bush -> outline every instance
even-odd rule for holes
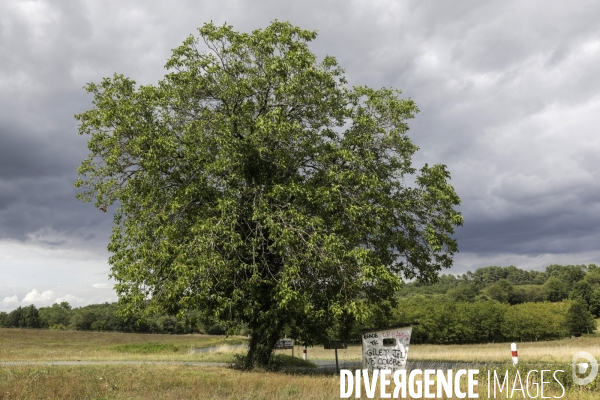
[[[568,293],[567,286],[566,282],[562,281],[555,277],[550,277],[543,286],[542,293],[544,297],[544,300],[552,302],[557,302],[561,301],[567,297]]]
[[[585,277],[585,281],[591,285],[596,287],[600,287],[600,269],[593,269],[587,273]]]
[[[69,325],[70,320],[71,316],[71,307],[68,302],[63,302],[59,304],[55,303],[50,307],[43,307],[39,309],[39,314],[41,321],[42,327],[48,327],[61,324],[65,326]]]
[[[519,285],[513,287],[513,304],[518,304],[530,302],[544,302],[544,296],[542,292],[543,285]]]
[[[225,335],[226,331],[226,328],[222,325],[218,324],[214,324],[205,329],[206,333],[206,334],[213,335]]]
[[[495,301],[478,301],[473,303],[463,302],[451,302],[444,296],[427,297],[423,296],[414,296],[400,301],[399,306],[395,313],[395,323],[420,322],[413,328],[412,343],[448,344],[453,343],[481,343],[514,340],[535,340],[556,339],[569,336],[570,332],[567,321],[567,311],[571,303],[567,301],[559,303],[525,303],[513,306]]]
[[[568,309],[566,320],[569,331],[571,335],[578,337],[584,334],[594,333],[596,326],[596,322],[593,316],[588,309],[586,304],[580,299],[576,299],[571,304]]]
[[[511,284],[506,279],[502,279],[484,289],[484,293],[488,295],[492,299],[502,303],[513,303],[513,288]]]
[[[574,284],[569,294],[569,299],[573,300],[580,299],[589,307],[593,290],[591,286],[588,282],[584,281],[579,281]]]
[[[557,339],[568,335],[568,331],[565,326],[566,324],[566,309],[567,305],[564,303],[547,303],[524,303],[507,308],[504,316],[504,320],[502,324],[502,333],[505,338],[509,340],[518,340],[523,341],[551,339]]]
[[[466,284],[461,284],[454,288],[447,291],[446,295],[454,301],[461,302],[471,302],[479,295],[479,291],[475,285],[471,283]]]
[[[400,302],[399,306],[396,312],[396,322],[401,323],[420,322],[413,328],[412,343],[433,343],[437,344],[452,343],[480,343],[503,340],[501,326],[505,310],[508,306],[495,301],[481,301],[473,303],[463,302],[449,302],[445,296],[428,297],[414,296]]]
[[[600,317],[600,289],[596,289],[592,294],[590,297],[590,311],[594,316],[599,317]]]

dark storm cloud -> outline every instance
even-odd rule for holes
[[[18,125],[19,121],[13,120],[6,122],[0,121],[0,132],[2,132],[2,147],[0,147],[0,177],[5,180],[11,180],[26,177],[42,177],[73,172],[73,163],[83,148],[78,152],[70,149],[76,146],[68,143],[59,143],[50,139],[62,136],[59,132],[46,131],[46,137],[42,136],[45,132],[36,132],[36,127]],[[64,154],[70,150],[71,154]]]
[[[503,253],[520,254],[572,254],[575,258],[577,253],[588,251],[596,248],[600,240],[600,218],[582,213],[564,213],[558,216],[553,214],[545,215],[518,215],[499,220],[473,220],[466,223],[464,228],[459,231],[458,238],[461,248],[465,252],[499,254]]]
[[[105,247],[112,222],[110,215],[96,210],[89,204],[82,204],[74,200],[76,191],[73,187],[71,180],[64,178],[56,178],[26,178],[13,181],[12,190],[19,195],[10,206],[0,212],[0,225],[2,229],[0,238],[10,238],[25,241],[29,238],[34,238],[37,231],[45,228],[61,232],[79,241],[99,240],[98,246]]]
[[[68,257],[98,260],[90,274],[106,273],[106,249],[112,221],[109,215],[75,200],[75,169],[86,156],[86,138],[78,136],[74,115],[91,107],[91,99],[82,88],[88,82],[95,82],[116,72],[125,74],[142,84],[154,83],[165,74],[163,66],[173,49],[205,22],[227,23],[244,32],[263,27],[274,19],[287,20],[303,28],[319,30],[319,37],[310,46],[319,56],[334,55],[346,70],[350,84],[401,88],[405,96],[414,99],[422,111],[410,123],[409,136],[421,147],[414,164],[442,162],[448,164],[466,222],[457,232],[461,252],[457,260],[458,270],[484,265],[522,262],[534,266],[553,259],[581,262],[600,256],[597,244],[600,237],[599,152],[600,94],[600,3],[594,1],[564,2],[398,1],[328,1],[283,2],[278,0],[205,2],[189,1],[96,1],[58,2],[40,1],[0,2],[0,243],[14,243],[61,252],[62,271],[69,271]],[[18,266],[10,255],[0,259],[0,271],[4,280],[13,275],[1,269]],[[25,274],[10,284],[19,287],[19,299],[30,291]],[[2,289],[0,293],[12,304],[14,294]]]

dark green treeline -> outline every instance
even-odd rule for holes
[[[442,275],[436,284],[409,283],[398,293],[399,303],[395,313],[395,322],[420,322],[413,330],[413,343],[482,343],[500,341],[525,341],[554,339],[591,333],[596,329],[595,317],[600,317],[600,268],[594,264],[586,265],[551,265],[544,271],[525,271],[513,266],[507,267],[490,266],[458,276]]]
[[[492,266],[481,268],[463,275],[441,275],[437,283],[429,284],[414,282],[408,283],[396,294],[398,304],[391,319],[381,320],[374,312],[374,319],[364,324],[355,325],[349,337],[358,339],[358,332],[362,329],[385,325],[413,322],[420,322],[413,330],[412,343],[457,344],[509,341],[547,340],[592,333],[596,328],[594,317],[600,317],[600,268],[594,264],[584,265],[550,265],[543,271],[525,271],[513,266],[505,267]],[[248,330],[243,324],[228,326],[198,320],[196,313],[192,311],[178,317],[160,314],[147,318],[125,320],[118,316],[116,303],[97,304],[73,309],[67,302],[37,309],[34,305],[18,308],[8,313],[0,311],[0,327],[15,328],[69,329],[76,330],[182,334],[186,333],[229,334],[247,335]]]

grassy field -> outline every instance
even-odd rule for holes
[[[333,376],[295,376],[278,373],[246,373],[223,368],[198,368],[183,366],[160,366],[154,365],[120,366],[36,367],[0,367],[0,399],[37,399],[41,398],[62,399],[111,399],[116,398],[139,399],[273,399],[319,399],[332,398],[329,394],[339,393],[339,382]]]
[[[291,399],[314,400],[339,399],[340,389],[340,377],[329,375],[310,375],[262,372],[243,372],[222,368],[201,368],[185,366],[162,366],[155,365],[121,366],[33,367],[0,367],[0,399],[163,399],[167,400],[192,399],[213,399],[266,400]],[[570,388],[562,399],[573,399],[590,400],[598,398],[598,393],[586,389]],[[481,398],[488,398],[486,384],[482,380],[477,388]],[[545,392],[546,396],[562,396],[562,391],[554,386]],[[366,398],[363,390],[362,399]],[[513,398],[520,398],[517,393]]]
[[[234,354],[244,353],[244,349],[230,350],[225,346],[245,344],[247,338],[203,335],[158,335],[100,332],[0,329],[0,361],[44,361],[59,360],[63,361],[84,360],[94,361],[111,360],[124,360],[218,362],[232,362]],[[486,362],[502,363],[510,361],[510,343],[497,343],[477,345],[410,345],[410,360],[443,361]],[[590,336],[582,338],[547,341],[518,343],[519,354],[521,362],[570,362],[574,353],[583,349],[600,360],[600,336]],[[308,359],[313,360],[334,360],[334,350],[325,350],[320,346],[308,348]],[[345,350],[338,350],[338,359],[348,361],[361,361],[361,346],[350,346]],[[217,347],[217,352],[190,354],[190,349]],[[293,353],[297,357],[302,357],[302,347],[296,346]],[[277,354],[293,355],[291,350],[278,350]]]
[[[46,330],[0,329],[0,361],[41,361],[62,360],[66,361],[81,360],[99,361],[104,360],[145,360],[168,361],[203,361],[228,362],[233,360],[234,351],[221,351],[204,354],[189,354],[191,349],[244,344],[247,339],[240,337],[231,337],[204,335],[158,335],[106,332],[93,332]]]
[[[436,361],[459,361],[484,363],[488,362],[497,363],[510,362],[511,358],[510,343],[494,343],[490,344],[470,345],[410,345],[409,360]],[[600,336],[590,336],[574,339],[565,339],[561,340],[518,343],[519,358],[522,362],[537,363],[571,362],[574,353],[578,351],[586,351],[600,360]],[[341,360],[356,361],[361,361],[361,346],[350,346],[345,350],[338,350],[338,356]],[[325,350],[321,347],[308,348],[308,358],[315,360],[334,359],[334,352],[330,350]],[[300,355],[302,350],[298,347],[294,351],[295,355]],[[277,351],[284,354],[291,355],[291,350]]]
[[[339,399],[339,377],[313,371],[300,373],[242,372],[226,368],[200,367],[177,365],[144,364],[140,365],[88,365],[84,366],[0,365],[0,399],[184,399],[191,398],[214,399]],[[174,361],[232,361],[234,354],[244,352],[224,350],[203,354],[190,354],[189,349],[246,343],[245,338],[199,335],[155,335],[90,332],[35,330],[0,329],[0,361],[40,361],[79,360],[100,361],[107,360]],[[508,343],[479,345],[411,345],[409,360],[420,360],[482,362],[504,363],[510,360],[510,348]],[[585,350],[600,360],[600,336],[591,336],[578,339],[528,343],[518,343],[521,363],[553,363],[553,370],[570,364],[572,355],[577,351]],[[598,393],[576,387],[569,389],[563,399],[597,399]],[[333,359],[334,351],[315,347],[308,350],[309,360]],[[360,361],[360,346],[351,346],[346,350],[339,351],[339,359]],[[480,398],[487,398],[483,381],[480,385]],[[552,388],[548,396],[561,395],[559,388]],[[295,357],[301,357],[301,348],[294,349]],[[276,353],[291,355],[291,349]],[[480,378],[486,374],[482,371]]]

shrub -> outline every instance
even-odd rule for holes
[[[575,299],[569,306],[566,319],[567,325],[571,335],[578,337],[586,333],[593,333],[596,328],[596,322],[582,299]]]

